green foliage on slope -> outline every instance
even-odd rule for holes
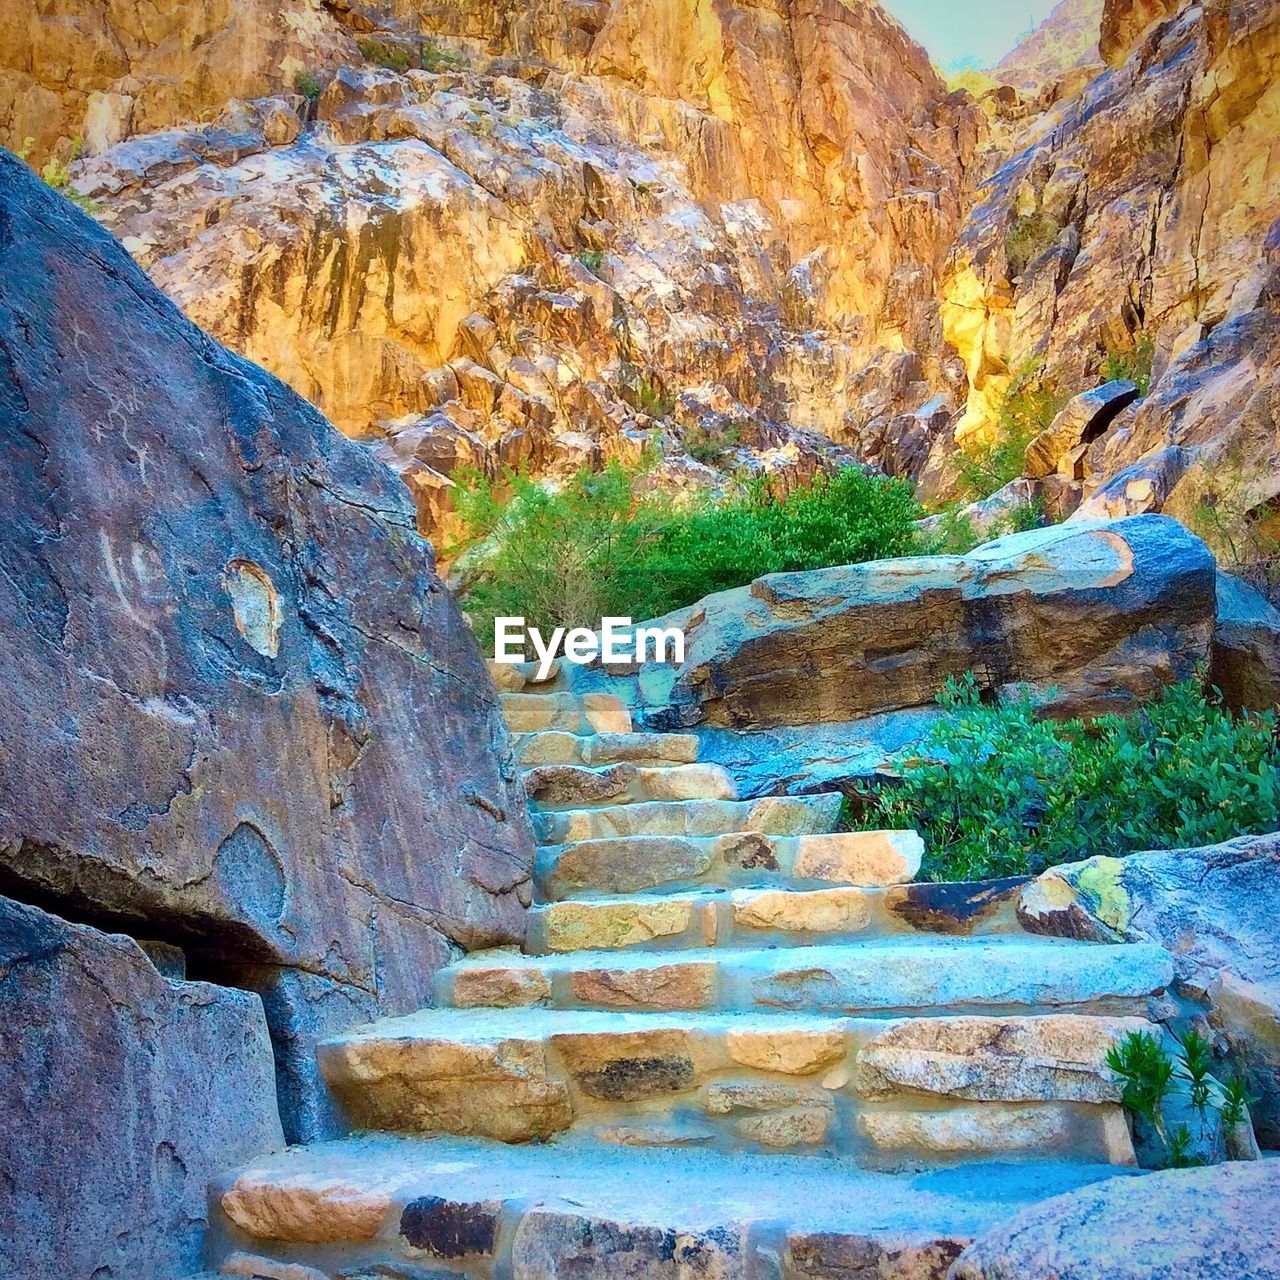
[[[1037,873],[1049,866],[1097,855],[1121,856],[1134,850],[1212,844],[1241,834],[1274,831],[1280,824],[1280,751],[1275,714],[1232,716],[1194,681],[1171,686],[1144,709],[1129,716],[1059,722],[1041,719],[1027,700],[985,705],[971,675],[949,681],[939,703],[947,710],[912,757],[901,760],[902,783],[880,794],[868,825],[918,828],[926,843],[925,877],[938,880],[964,880]]]

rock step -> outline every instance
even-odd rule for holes
[[[651,950],[678,950],[692,947],[806,945],[916,932],[965,936],[1022,932],[1015,909],[1025,878],[967,884],[902,884],[889,887],[825,887],[813,890],[779,889],[708,889],[679,893],[622,895],[538,903],[530,910],[524,950],[532,954],[621,949],[643,946]]]
[[[845,1161],[721,1154],[713,1151],[622,1149],[569,1139],[550,1144],[503,1146],[477,1139],[418,1139],[372,1136],[287,1149],[219,1180],[213,1190],[208,1257],[219,1265],[234,1253],[317,1268],[322,1276],[455,1274],[478,1280],[500,1275],[520,1280],[613,1280],[619,1277],[715,1277],[726,1280],[768,1275],[790,1280],[861,1274],[916,1280],[942,1280],[951,1261],[971,1241],[1041,1200],[1117,1175],[1113,1166],[1073,1164],[977,1164],[910,1176],[860,1170]]]
[[[599,734],[629,734],[631,730],[631,712],[620,699],[611,695],[595,693],[577,694],[564,692],[542,694],[524,693],[504,693],[500,695],[503,713],[510,731],[514,733],[557,731],[578,735]]]
[[[643,766],[625,761],[599,768],[574,765],[542,765],[531,768],[523,775],[530,806],[536,811],[653,801],[709,799],[714,800],[732,800],[737,798],[736,786],[727,771],[719,765],[695,763],[663,766]]]
[[[543,765],[569,765],[602,766],[625,761],[653,766],[689,764],[697,760],[699,744],[697,736],[684,734],[620,733],[578,734],[560,731],[512,733],[513,754],[519,766],[527,768]]]
[[[627,835],[538,847],[535,860],[535,886],[544,899],[555,900],[604,894],[632,894],[657,889],[712,886],[819,888],[834,884],[849,886],[901,885],[913,879],[920,867],[924,843],[911,831],[861,832],[779,835],[748,829],[715,836]],[[761,825],[793,826],[813,821],[816,811],[769,806],[754,810]],[[657,808],[649,804],[636,804],[634,810]],[[578,810],[574,816],[603,811]]]
[[[647,836],[705,837],[732,833],[755,832],[779,835],[801,835],[831,832],[839,820],[842,798],[838,792],[801,796],[771,796],[747,800],[711,800],[655,801],[533,814],[534,833],[539,843],[553,845],[616,837]]]
[[[539,664],[535,662],[514,663],[499,663],[491,659],[487,663],[490,675],[499,692],[506,693],[558,691],[561,683],[559,677],[561,668],[558,660],[553,660],[545,679],[539,679]]]
[[[955,939],[920,935],[797,948],[707,948],[673,952],[587,951],[533,957],[513,951],[476,952],[437,973],[438,1004],[460,1007],[545,1004],[564,1009],[743,1010],[755,1008],[828,1013],[1021,1013],[1036,1011],[1145,1015],[1148,997],[1163,991],[1172,980],[1172,960],[1162,948],[1151,944],[1093,944],[1015,935]]]
[[[718,1149],[851,1156],[869,1168],[988,1155],[1134,1163],[1134,1153],[1113,1077],[1104,1062],[1107,1049],[1129,1031],[1152,1029],[1147,1019],[1069,1015],[884,1019],[749,1013],[637,1013],[519,1009],[426,1010],[331,1039],[318,1048],[321,1072],[356,1127],[396,1132],[448,1134],[517,1142],[545,1139],[570,1130],[620,1145],[708,1146]]]

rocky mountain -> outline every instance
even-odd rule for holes
[[[1016,45],[989,73],[997,82],[1034,93],[1053,86],[1078,69],[1100,69],[1099,36],[1105,0],[1061,0],[1040,24],[1021,38]]]

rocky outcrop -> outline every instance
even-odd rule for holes
[[[98,203],[101,218],[193,320],[290,383],[348,433],[373,440],[414,489],[422,527],[447,537],[451,473],[464,466],[492,474],[508,464],[553,477],[655,446],[670,459],[657,478],[667,488],[715,485],[743,465],[786,487],[854,457],[831,444],[876,450],[891,471],[915,473],[963,397],[963,372],[940,338],[936,278],[964,206],[985,119],[965,94],[949,94],[924,54],[878,6],[813,0],[779,9],[723,0],[618,0],[594,6],[543,3],[515,12],[467,2],[429,8],[390,6],[380,45],[432,70],[320,69],[328,84],[313,108],[297,97],[233,103],[212,125],[139,135],[78,169],[76,183]]]
[[[1204,1008],[1236,1065],[1247,1072],[1252,1093],[1260,1100],[1250,1109],[1260,1141],[1270,1147],[1280,1140],[1280,952],[1274,928],[1277,877],[1280,873],[1280,835],[1242,838],[1206,848],[1138,853],[1119,860],[1101,857],[1050,869],[1023,891],[1018,915],[1032,931],[1103,941],[1157,941],[1175,957],[1178,993]]]
[[[277,380],[220,347],[181,316],[110,237],[11,158],[0,154],[0,466],[9,506],[0,542],[3,781],[0,785],[0,890],[84,920],[167,941],[187,952],[193,973],[264,992],[276,1046],[291,1137],[323,1131],[328,1121],[313,1082],[310,1046],[325,1028],[427,1001],[432,971],[455,950],[521,937],[532,858],[531,834],[494,691],[475,643],[414,530],[413,509],[398,481]]]
[[[1280,209],[1280,172],[1272,153],[1280,102],[1280,17],[1270,0],[1234,0],[1226,5],[1188,4],[1140,36],[1155,9],[1145,4],[1109,4],[1103,24],[1103,51],[1116,68],[1030,126],[1011,155],[982,188],[951,253],[943,283],[943,322],[949,340],[967,364],[971,392],[957,439],[990,436],[1009,377],[1033,361],[1068,392],[1088,389],[1106,358],[1152,343],[1157,378],[1195,344],[1256,306],[1265,235]],[[1131,448],[1090,463],[1089,472],[1109,476],[1153,446]],[[1247,363],[1238,370],[1234,394],[1246,395]]]
[[[1098,525],[1071,524],[998,539],[965,556],[895,560],[762,578],[751,586],[717,594],[665,620],[686,629],[686,660],[680,667],[653,667],[635,685],[633,697],[642,708],[661,704],[645,721],[738,730],[845,722],[932,704],[947,678],[973,670],[981,686],[994,692],[1034,688],[1062,714],[1093,714],[1130,705],[1167,682],[1188,676],[1207,655],[1213,625],[1214,569],[1206,546],[1168,518],[1150,517]]]
[[[947,1272],[949,1280],[1219,1280],[1227,1276],[1274,1280],[1280,1273],[1271,1224],[1280,1210],[1280,1169],[1272,1161],[1156,1173],[1137,1180],[1113,1179],[1044,1202],[1013,1218],[967,1248]]]
[[[80,138],[91,155],[127,137],[216,114],[231,97],[249,98],[293,90],[296,75],[334,67],[357,56],[354,39],[331,17],[334,6],[308,0],[267,3],[262,0],[184,0],[159,6],[136,0],[106,0],[98,4],[57,3],[38,6],[8,6],[0,19],[0,141],[16,150],[30,137],[30,158],[40,163]]]
[[[1092,69],[1100,62],[1099,31],[1104,9],[1104,0],[1059,0],[1046,18],[1023,38],[991,71],[991,76],[1000,83],[1033,93],[1056,86],[1066,77],[1077,70]]]
[[[246,991],[165,978],[132,940],[71,924],[31,907],[0,898],[0,1011],[5,1043],[0,1065],[0,1274],[32,1280],[116,1276],[168,1280],[201,1269],[208,1212],[208,1183],[226,1169],[284,1146],[274,1088],[271,1046],[260,1000]]]

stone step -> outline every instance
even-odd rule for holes
[[[803,835],[832,831],[839,819],[842,798],[838,792],[802,796],[771,796],[741,801],[727,800],[656,801],[534,814],[533,820],[536,837],[540,843],[560,845],[581,841],[634,836],[666,836],[705,837],[733,833],[756,832],[778,835]]]
[[[1135,1158],[1105,1051],[1128,1032],[1153,1028],[1146,1019],[1070,1015],[885,1019],[762,1013],[637,1013],[520,1008],[424,1010],[325,1041],[319,1048],[319,1068],[355,1126],[366,1129],[492,1138],[512,1143],[545,1139],[570,1130],[621,1145],[701,1145],[717,1149],[849,1156],[870,1168],[996,1154],[1004,1158],[1088,1159],[1130,1165]]]
[[[570,765],[603,766],[625,761],[654,766],[687,764],[696,761],[699,743],[696,735],[643,733],[604,733],[584,735],[560,731],[512,733],[513,755],[522,769],[545,765]]]
[[[558,690],[560,685],[559,676],[561,671],[559,660],[553,660],[545,679],[539,679],[539,666],[538,662],[510,663],[499,663],[491,659],[487,663],[490,675],[498,691],[506,693],[516,693],[524,691],[543,693]]]
[[[736,788],[731,776],[719,765],[698,763],[652,767],[626,761],[599,768],[573,765],[541,765],[528,770],[524,776],[525,789],[531,805],[536,810],[578,808],[652,801],[738,798]]]
[[[969,938],[909,936],[794,948],[707,948],[673,952],[589,951],[537,956],[502,950],[472,953],[437,973],[438,1004],[460,1007],[548,1004],[558,1008],[682,1010],[767,1009],[848,1014],[1076,1012],[1098,1014],[1145,1014],[1148,997],[1164,991],[1173,977],[1170,955],[1154,944],[1093,944],[1013,934]]]
[[[271,1266],[301,1264],[295,1276],[456,1275],[478,1280],[504,1275],[519,1280],[616,1280],[620,1277],[815,1280],[827,1276],[872,1276],[942,1280],[950,1261],[971,1241],[1042,1200],[1118,1174],[1114,1167],[1068,1163],[970,1164],[945,1171],[906,1175],[863,1170],[846,1161],[754,1156],[702,1150],[637,1150],[566,1139],[554,1143],[504,1146],[480,1139],[423,1139],[373,1135],[285,1150],[218,1179],[212,1190],[208,1258],[218,1267],[236,1253]]]
[[[631,713],[622,701],[612,695],[593,693],[579,695],[566,692],[540,694],[522,693],[501,693],[501,705],[509,730],[514,733],[557,731],[578,735],[599,734],[629,734],[631,730]]]
[[[859,886],[903,884],[913,879],[920,867],[924,844],[913,831],[776,835],[748,829],[715,836],[627,835],[538,847],[535,860],[535,887],[548,901],[604,894],[632,894],[654,889],[708,886],[819,888],[832,884]],[[753,803],[757,822],[785,827],[808,824],[822,811]],[[635,811],[660,808],[656,805],[636,804]],[[577,810],[574,817],[604,810]],[[542,815],[557,820],[563,813]]]
[[[806,891],[780,888],[724,890],[718,888],[659,894],[618,895],[538,903],[529,912],[525,950],[532,954],[645,947],[651,950],[678,950],[692,947],[805,945],[918,932],[963,936],[1021,932],[1015,909],[1025,878],[967,884],[902,884],[886,888],[828,887]]]

